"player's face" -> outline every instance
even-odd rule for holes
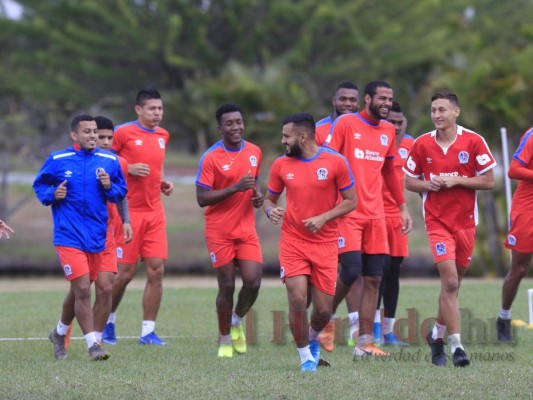
[[[399,135],[401,131],[402,126],[404,122],[404,118],[403,113],[394,111],[390,111],[386,119],[391,123],[394,125],[396,135]]]
[[[77,131],[71,131],[71,136],[75,144],[79,145],[82,149],[91,150],[95,149],[97,145],[97,126],[95,121],[80,121]]]
[[[240,149],[242,142],[242,136],[244,133],[244,122],[241,113],[237,111],[233,111],[222,115],[220,119],[220,125],[218,126],[218,130],[222,135],[222,141],[224,144],[224,146],[235,149]]]
[[[460,109],[447,99],[437,99],[432,102],[431,109],[431,117],[436,129],[440,130],[444,130],[455,127],[456,123],[456,120],[460,113]]]
[[[138,116],[138,121],[142,126],[147,128],[152,129],[159,125],[163,117],[163,104],[161,99],[148,99],[142,106],[138,105],[135,106],[135,110]]]
[[[301,157],[302,153],[302,150],[300,145],[300,141],[302,133],[294,129],[292,121],[291,123],[284,125],[282,131],[282,139],[281,143],[285,146],[286,150],[286,155],[289,157]]]
[[[365,95],[365,101],[367,108],[367,112],[369,112],[370,116],[376,119],[385,119],[387,116],[392,106],[393,96],[393,90],[389,88],[383,87],[378,87],[373,97],[370,97],[370,95]]]
[[[335,109],[337,116],[348,113],[353,113],[358,111],[359,107],[359,93],[357,89],[340,88],[336,93],[335,97],[332,99],[332,103]]]
[[[110,150],[112,146],[113,138],[113,134],[114,134],[113,130],[107,129],[98,129],[97,143],[98,147],[99,147],[106,150]]]

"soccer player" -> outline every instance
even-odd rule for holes
[[[416,139],[403,169],[406,174],[405,185],[408,190],[422,194],[426,229],[434,260],[440,276],[441,286],[437,319],[434,328],[426,337],[432,352],[432,364],[439,366],[445,366],[447,362],[443,340],[444,334],[447,328],[454,366],[469,366],[470,361],[461,342],[458,292],[461,281],[469,266],[474,248],[476,224],[478,220],[476,198],[476,190],[491,190],[494,186],[493,169],[496,163],[485,141],[482,136],[457,124],[456,120],[460,114],[459,101],[457,96],[448,89],[436,92],[431,99],[431,117],[436,129],[423,135]]]
[[[388,189],[384,186],[383,195],[388,239],[390,252],[387,257],[381,283],[374,325],[374,342],[381,342],[381,333],[383,333],[383,344],[390,345],[407,346],[408,343],[401,341],[393,332],[400,287],[399,283],[400,267],[404,259],[408,254],[408,236],[401,233],[402,223],[400,212]],[[399,104],[394,101],[386,119],[394,126],[396,135],[395,144],[396,153],[394,158],[395,172],[403,190],[404,174],[402,168],[414,141],[413,137],[405,133],[406,129],[406,119]],[[383,324],[380,323],[380,305],[383,298],[384,312]],[[350,297],[351,290],[347,297]]]
[[[159,126],[163,116],[163,102],[158,91],[154,89],[142,89],[137,95],[135,109],[138,116],[137,120],[116,127],[112,147],[114,151],[128,162],[127,182],[131,224],[134,234],[133,239],[124,245],[122,258],[119,257],[118,272],[113,287],[113,303],[111,312],[103,334],[104,343],[116,343],[115,325],[117,309],[128,285],[136,274],[139,256],[145,265],[147,278],[143,299],[143,317],[141,333],[139,341],[140,345],[167,345],[155,332],[156,317],[161,303],[163,290],[162,283],[164,272],[164,262],[168,255],[165,213],[161,199],[160,192],[169,197],[175,185],[165,179],[163,166],[169,135],[168,131]]]
[[[365,108],[360,113],[342,115],[335,121],[331,129],[330,141],[326,145],[346,156],[357,183],[356,187],[358,202],[358,206],[356,210],[347,215],[347,223],[340,226],[339,248],[342,268],[340,272],[333,304],[333,313],[359,275],[363,276],[363,288],[359,312],[359,336],[353,354],[359,357],[366,355],[382,356],[387,354],[372,342],[372,328],[385,261],[389,250],[382,192],[382,184],[386,184],[400,212],[402,223],[401,233],[406,234],[410,231],[412,224],[401,186],[394,169],[395,141],[395,131],[393,125],[384,120],[392,107],[393,91],[389,83],[382,81],[375,81],[366,85],[364,94]]]
[[[9,233],[14,233],[14,230],[10,227],[2,220],[0,220],[0,240],[5,234],[6,239],[9,239],[10,237]]]
[[[65,299],[60,320],[49,336],[54,346],[55,357],[59,360],[66,359],[65,335],[75,315],[85,338],[90,358],[94,360],[106,360],[110,354],[98,343],[94,329],[93,312],[91,308],[91,282],[97,279],[103,251],[105,247],[108,215],[107,210],[107,201],[117,203],[123,199],[128,190],[116,155],[98,148],[96,143],[97,135],[97,126],[93,117],[86,115],[80,115],[71,120],[71,136],[74,142],[73,146],[53,153],[48,157],[38,174],[33,184],[34,191],[43,205],[51,205],[54,223],[54,243],[58,257],[66,278],[70,283],[70,290]]]
[[[268,185],[268,192],[263,207],[268,218],[276,225],[283,219],[280,241],[280,277],[285,284],[288,297],[290,327],[299,352],[302,371],[316,371],[320,356],[319,334],[330,318],[337,273],[338,253],[337,242],[338,234],[335,219],[354,209],[357,203],[353,177],[345,158],[329,149],[317,146],[315,139],[315,123],[313,117],[305,112],[288,116],[283,121],[282,143],[286,148],[286,156],[277,159],[272,165]],[[313,308],[309,326],[307,317],[308,287],[312,298]],[[279,197],[286,188],[286,210],[278,204]],[[343,200],[338,202],[339,192]]]
[[[359,97],[359,90],[356,84],[350,81],[346,81],[341,83],[337,86],[335,94],[332,99],[333,113],[322,119],[316,123],[315,140],[319,146],[322,146],[328,139],[333,122],[341,115],[357,112],[360,104]],[[331,319],[320,333],[319,337],[319,341],[321,345],[325,350],[330,352],[334,350],[335,324],[336,315],[332,314]],[[348,304],[348,308],[351,331],[358,317],[358,311],[353,311],[359,309],[359,300],[353,305]],[[359,276],[356,281],[352,286],[352,290],[356,290],[360,294],[362,290],[362,281]],[[343,216],[337,219],[338,226],[344,225],[347,217]],[[341,253],[348,251],[345,247],[340,249]],[[361,297],[356,295],[355,297]]]
[[[511,307],[517,293],[521,280],[526,276],[533,251],[533,232],[531,228],[533,224],[533,204],[530,197],[533,193],[533,127],[524,132],[519,145],[513,156],[508,172],[509,178],[519,180],[518,184],[512,200],[510,228],[505,245],[511,252],[511,267],[507,274],[503,283],[501,307],[497,321],[498,340],[502,342],[513,341],[511,325]]]
[[[228,103],[219,107],[216,112],[216,118],[221,139],[207,150],[200,159],[196,183],[197,200],[200,207],[207,207],[205,213],[205,237],[210,258],[217,275],[218,291],[216,302],[219,330],[219,344],[218,357],[233,357],[233,350],[240,354],[247,352],[246,340],[241,321],[253,305],[258,295],[262,274],[262,254],[258,236],[256,230],[254,209],[262,206],[264,199],[258,179],[263,152],[256,145],[243,140],[244,124],[241,109],[236,104]],[[243,284],[234,310],[235,275],[237,267],[240,272]]]

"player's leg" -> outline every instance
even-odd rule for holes
[[[144,260],[147,278],[143,296],[143,316],[141,336],[139,340],[139,344],[166,345],[166,343],[157,336],[155,332],[155,325],[163,294],[163,284],[162,284],[164,273],[164,259],[153,257],[146,257]]]
[[[95,283],[95,299],[93,307],[94,328],[96,332],[97,339],[102,342],[102,334],[110,313],[112,305],[112,300],[113,284],[116,276],[115,272],[103,271],[98,272],[98,278]]]
[[[400,340],[394,333],[395,316],[398,302],[400,287],[399,281],[400,273],[400,268],[403,261],[403,257],[391,257],[390,269],[388,273],[386,287],[383,296],[384,315],[382,327],[385,344],[402,346],[406,346],[409,344]]]
[[[218,320],[219,334],[219,348],[218,357],[232,357],[233,355],[232,341],[230,332],[232,319],[233,301],[233,297],[235,289],[235,268],[233,260],[224,265],[220,266],[215,269],[217,278],[218,287],[218,291],[216,299],[216,307]]]
[[[359,334],[359,313],[362,296],[363,288],[363,279],[360,274],[353,284],[345,298],[348,312],[349,326],[349,334],[348,345],[352,348],[356,345]]]
[[[389,254],[386,254],[383,269],[383,273],[380,284],[378,293],[378,297],[376,310],[374,318],[372,334],[374,343],[379,344],[383,344],[382,335],[381,312],[381,304],[383,297],[384,293],[387,289],[388,278],[391,265],[391,258]]]

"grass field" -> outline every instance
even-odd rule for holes
[[[97,363],[88,361],[84,341],[72,340],[68,360],[59,362],[53,358],[52,345],[45,338],[57,321],[65,290],[58,290],[56,285],[50,290],[23,289],[0,293],[0,399],[203,399],[220,398],[244,399],[257,398],[282,399],[308,398],[313,399],[337,399],[352,398],[367,399],[458,398],[463,397],[472,399],[531,398],[533,365],[533,329],[517,328],[517,343],[513,345],[500,345],[494,341],[494,319],[498,311],[501,281],[466,281],[461,289],[460,304],[471,316],[463,319],[463,340],[473,361],[471,366],[463,369],[434,367],[425,359],[430,348],[421,341],[419,330],[422,321],[435,315],[439,287],[436,281],[403,281],[397,318],[407,318],[407,309],[416,309],[415,334],[417,343],[399,353],[399,349],[389,348],[394,353],[391,359],[354,361],[347,345],[338,345],[334,352],[321,355],[333,366],[319,368],[316,374],[299,372],[299,358],[289,332],[285,329],[282,343],[275,343],[273,312],[283,312],[286,321],[286,295],[283,286],[273,283],[262,288],[255,308],[254,343],[250,345],[247,354],[228,359],[217,359],[217,332],[214,303],[216,289],[210,287],[166,288],[158,320],[157,333],[167,338],[170,345],[164,348],[144,347],[137,344],[141,315],[141,289],[129,289],[118,312],[117,333],[121,338],[116,346],[108,346],[112,356],[109,361]],[[533,280],[524,281],[513,309],[513,317],[527,321],[526,289],[533,287]],[[78,338],[82,334],[76,326],[73,335]],[[342,305],[338,315],[342,316],[346,309]]]

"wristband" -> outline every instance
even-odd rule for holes
[[[270,206],[272,207],[268,207],[265,211],[265,213],[268,219],[269,218],[270,220],[270,211],[275,207]]]

